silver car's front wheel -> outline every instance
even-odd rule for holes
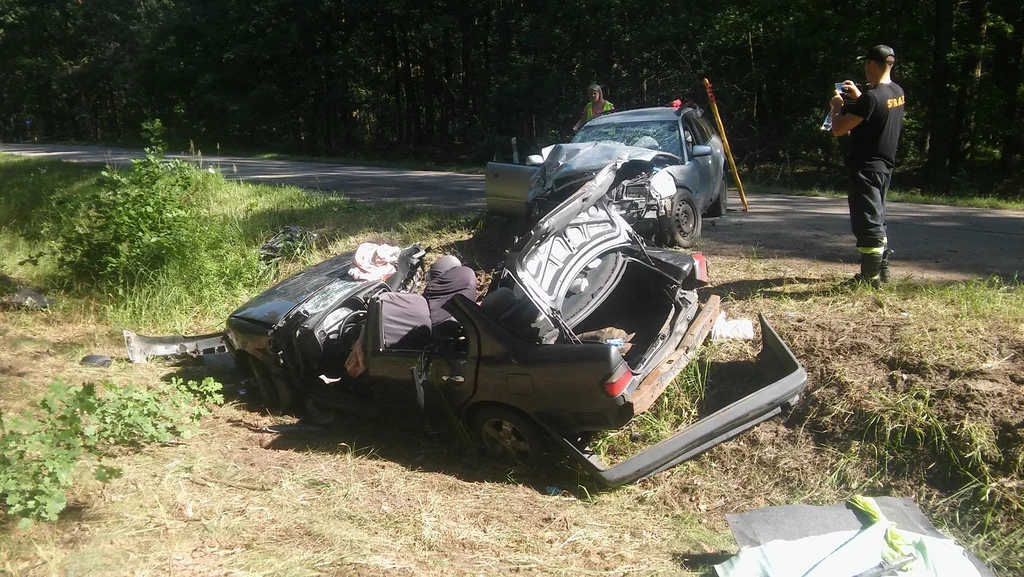
[[[671,212],[667,218],[661,219],[662,234],[674,245],[685,248],[690,248],[699,240],[702,226],[702,222],[696,199],[688,189],[679,189],[674,198]]]

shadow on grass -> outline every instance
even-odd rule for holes
[[[745,280],[715,285],[707,290],[707,295],[720,295],[723,299],[742,300],[754,298],[786,295],[790,296],[791,291],[786,288],[811,283],[820,283],[821,279],[797,277],[778,277],[769,279]],[[801,294],[802,290],[794,293]]]
[[[358,408],[336,411],[330,423],[320,423],[299,406],[289,413],[298,419],[298,423],[259,428],[238,420],[231,424],[269,438],[263,446],[267,449],[302,453],[313,452],[332,454],[353,453],[357,455],[382,459],[398,464],[409,470],[442,473],[464,481],[520,484],[544,494],[550,485],[566,489],[571,493],[595,494],[603,489],[596,485],[566,457],[559,454],[552,444],[540,469],[505,465],[489,459],[465,437],[464,425],[443,414],[381,409],[372,415]],[[259,398],[257,386],[237,370],[229,354],[202,356],[202,362],[184,364],[163,378],[168,381],[175,376],[185,380],[201,380],[206,377],[213,377],[223,384],[226,401],[236,403],[247,411],[260,414],[272,413]]]
[[[699,574],[702,577],[713,577],[715,573],[713,566],[727,560],[734,555],[727,552],[715,552],[713,553],[680,553],[675,555],[675,559],[682,569],[690,572]]]

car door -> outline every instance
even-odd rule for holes
[[[528,197],[531,186],[531,180],[538,171],[540,167],[500,162],[489,162],[486,167],[485,190],[488,213],[517,217],[522,217],[526,211]]]
[[[707,145],[710,137],[690,111],[683,116],[682,125],[687,152],[687,163],[694,163],[697,167],[698,178],[697,189],[692,191],[697,198],[702,211],[707,208],[717,182],[713,159],[714,155],[698,157],[693,157],[693,146],[700,145]]]
[[[719,183],[724,178],[725,172],[725,161],[724,146],[720,137],[705,116],[700,116],[696,120],[704,129],[710,137],[706,144],[713,149],[712,161],[713,177],[713,183]]]

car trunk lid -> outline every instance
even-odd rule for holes
[[[616,171],[623,161],[616,161],[608,164],[589,182],[540,220],[527,236],[520,240],[509,259],[506,267],[534,304],[557,325],[571,324],[571,319],[562,319],[562,308],[572,280],[595,258],[612,250],[633,246],[638,253],[643,254],[642,243],[629,226],[607,203],[606,194],[614,179]]]

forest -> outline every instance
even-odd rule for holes
[[[1017,0],[852,0],[840,3],[815,0],[699,3],[621,0],[493,0],[245,0],[0,0],[0,141],[136,143],[142,122],[159,117],[171,141],[211,152],[215,148],[308,155],[437,160],[470,164],[487,161],[514,136],[526,150],[566,139],[584,107],[587,85],[597,81],[618,110],[663,105],[681,97],[708,108],[702,78],[711,79],[738,162],[748,170],[776,166],[781,179],[806,171],[842,176],[842,145],[819,130],[835,83],[847,78],[864,83],[863,67],[855,59],[873,44],[888,43],[898,54],[893,78],[907,90],[907,115],[897,174],[929,194],[950,194],[967,185],[973,192],[1019,196],[1022,139],[1015,121],[1024,101],[1024,4]]]

